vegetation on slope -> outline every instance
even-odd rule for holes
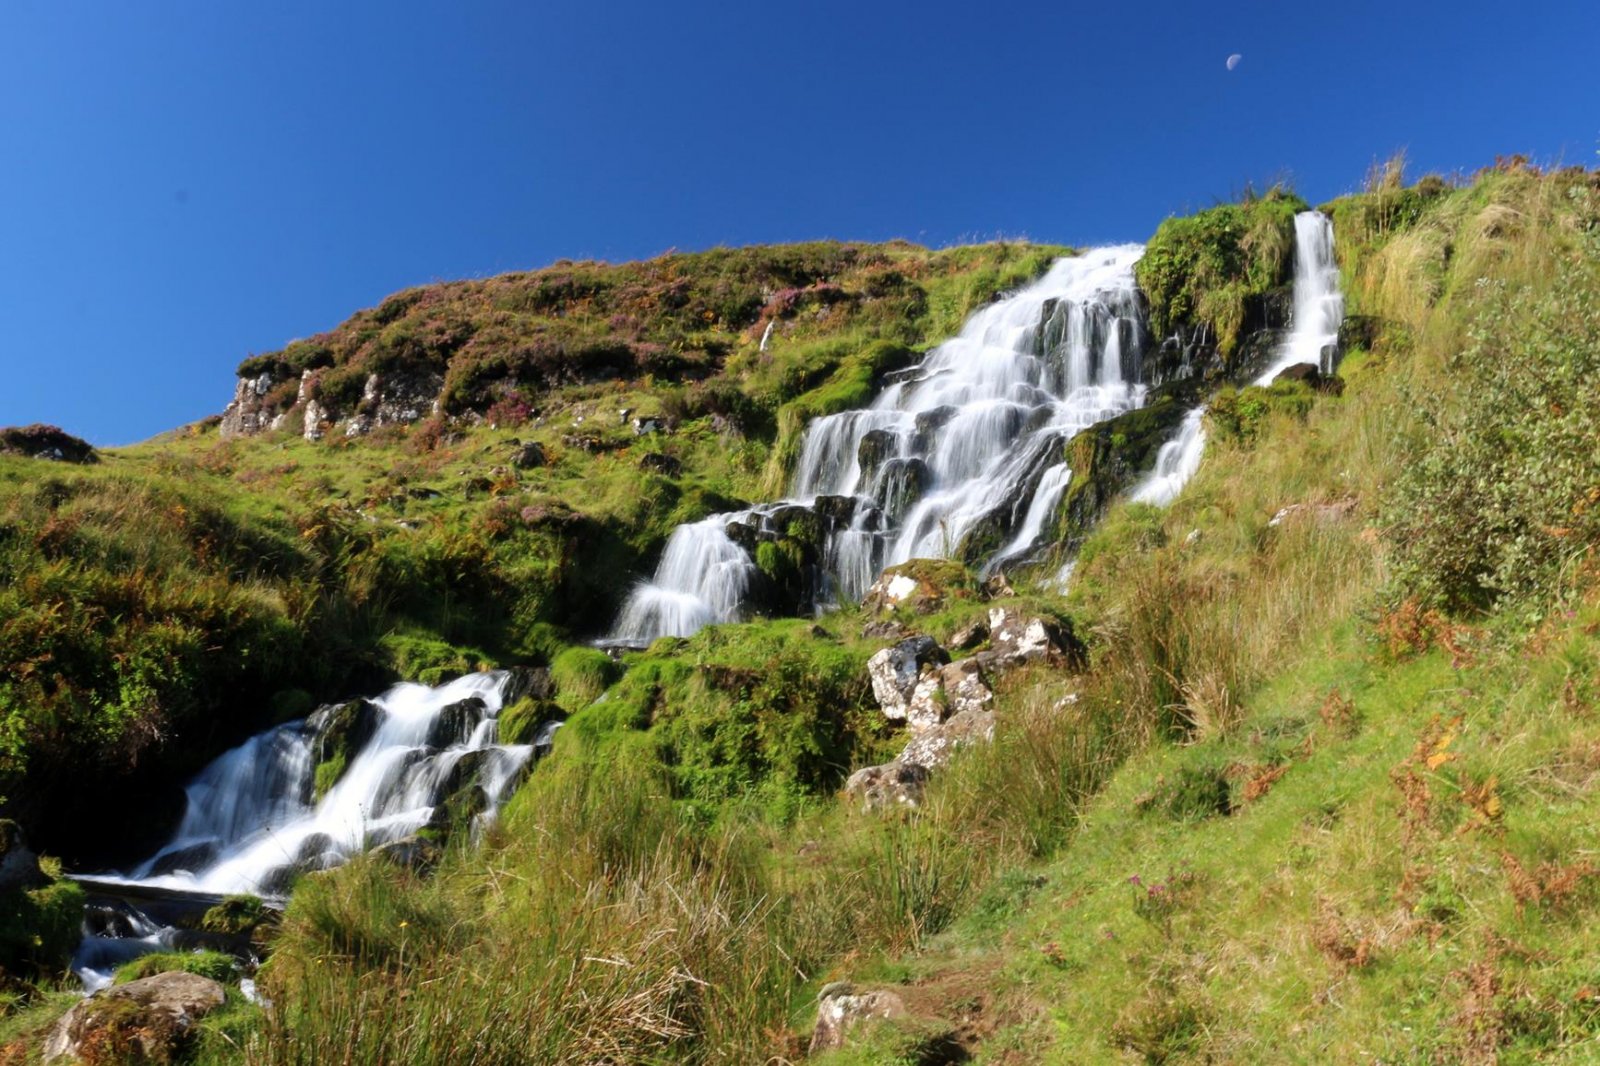
[[[1029,609],[1065,613],[1092,653],[1082,674],[1036,666],[1000,682],[995,744],[966,751],[933,781],[921,808],[869,816],[827,795],[847,771],[885,754],[859,664],[884,641],[863,612],[717,628],[628,657],[621,675],[576,651],[558,658],[569,725],[478,851],[457,847],[426,879],[375,858],[302,880],[261,980],[276,1005],[201,1046],[203,1060],[397,1062],[742,1062],[798,1059],[823,985],[840,977],[901,992],[909,1016],[859,1030],[832,1063],[1182,1061],[1579,1061],[1600,1033],[1590,944],[1600,885],[1593,830],[1595,660],[1600,601],[1590,510],[1600,481],[1592,374],[1600,289],[1600,191],[1592,175],[1506,166],[1465,187],[1403,188],[1397,175],[1332,206],[1351,308],[1374,326],[1344,363],[1342,396],[1288,386],[1232,392],[1216,414],[1202,470],[1169,510],[1119,503],[1082,545],[1069,600],[1017,578]],[[359,489],[363,451],[284,442],[286,451]],[[953,595],[934,613],[897,619],[945,640],[987,605]],[[637,477],[633,467],[580,458],[594,498]],[[762,477],[765,455],[723,469],[732,496]],[[451,476],[462,448],[510,445],[486,429],[419,481]],[[1405,248],[1422,233],[1451,252],[1440,265]],[[460,503],[407,499],[392,516],[403,520]],[[247,469],[263,449],[205,442]],[[1505,399],[1528,381],[1543,390],[1532,405]],[[1420,300],[1403,276],[1438,281]]]

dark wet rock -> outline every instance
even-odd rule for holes
[[[487,705],[481,698],[473,696],[449,705],[441,709],[430,729],[425,741],[428,746],[443,749],[466,743],[475,729],[487,716]]]
[[[312,713],[306,724],[315,736],[315,755],[317,766],[316,792],[319,797],[335,784],[357,755],[371,739],[382,719],[384,711],[376,704],[362,698],[341,703],[325,705]]]
[[[682,465],[680,461],[670,456],[660,453],[646,453],[639,461],[639,467],[643,470],[665,477],[678,477],[682,471]]]
[[[1285,368],[1274,377],[1272,384],[1287,383],[1298,383],[1306,385],[1315,391],[1333,395],[1340,395],[1343,391],[1343,381],[1339,377],[1322,373],[1317,365],[1310,363],[1298,363]]]
[[[881,479],[878,483],[876,497],[879,505],[891,521],[897,522],[903,519],[931,488],[934,478],[931,470],[923,459],[916,457],[891,459],[884,466]]]
[[[518,470],[532,469],[546,465],[547,459],[543,446],[538,441],[529,441],[516,447],[510,456],[510,464]]]
[[[0,454],[13,454],[33,458],[78,464],[98,463],[99,458],[94,448],[85,441],[69,434],[56,426],[44,424],[33,424],[28,426],[0,428]]]
[[[553,700],[556,694],[556,687],[548,667],[514,667],[508,671],[509,676],[502,690],[502,700],[504,705],[509,706],[525,698],[540,700]]]
[[[193,974],[171,971],[106,989],[72,1006],[47,1034],[42,1050],[42,1060],[48,1062],[92,1054],[96,1061],[105,1061],[166,1063],[174,1060],[179,1050],[191,1039],[198,1021],[225,1003],[225,990],[219,982]]]
[[[866,485],[872,484],[878,472],[886,462],[895,456],[898,443],[896,434],[886,429],[876,429],[864,434],[859,444],[857,458],[861,473],[861,484]]]
[[[1338,333],[1338,346],[1341,352],[1357,349],[1370,350],[1375,347],[1382,333],[1383,323],[1377,316],[1367,315],[1346,315],[1342,321]]]
[[[959,412],[957,407],[950,405],[945,405],[915,415],[915,433],[912,444],[911,451],[918,454],[926,454],[930,448],[937,431],[949,422]]]
[[[860,502],[855,496],[818,496],[813,502],[813,509],[829,531],[839,528],[848,528],[854,520]]]
[[[1107,505],[1153,465],[1161,445],[1171,438],[1196,400],[1195,386],[1187,382],[1179,382],[1153,391],[1146,405],[1085,429],[1072,437],[1065,446],[1063,457],[1072,473],[1060,505],[1055,538],[1075,547],[1092,528]]]
[[[163,876],[181,870],[193,872],[205,868],[215,861],[218,851],[216,841],[204,841],[166,852],[158,856],[151,867],[151,876]]]

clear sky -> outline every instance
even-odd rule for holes
[[[626,260],[678,249],[815,238],[908,239],[938,245],[1001,235],[1077,244],[1146,238],[1162,218],[1286,177],[1313,203],[1356,187],[1371,162],[1405,148],[1414,173],[1472,171],[1504,152],[1594,166],[1600,141],[1600,7],[1589,0],[1503,5],[1354,0],[1339,3],[1025,2],[541,2],[0,0],[0,424],[51,421],[102,445],[131,442],[222,409],[239,359],[327,328],[405,285],[535,267],[563,257]]]

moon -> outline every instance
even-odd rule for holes
[[[1227,70],[1232,71],[1237,68],[1242,60],[1242,54],[1235,53],[1228,56],[1226,62],[1226,66]]]

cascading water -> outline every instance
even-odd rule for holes
[[[1004,546],[988,553],[986,567],[1026,554],[1047,531],[1071,474],[1061,461],[1062,445],[1076,432],[1141,405],[1146,391],[1140,381],[1145,330],[1132,269],[1143,248],[1126,244],[1060,260],[1039,280],[975,313],[957,336],[932,349],[919,365],[900,373],[867,408],[816,418],[806,429],[789,499],[744,511],[718,515],[676,530],[653,579],[634,590],[611,636],[618,641],[641,642],[663,635],[688,635],[708,623],[736,620],[758,571],[750,556],[751,545],[810,511],[827,531],[820,566],[826,593],[840,600],[858,599],[883,567],[917,557],[946,557],[964,549],[973,536]]]
[[[511,675],[502,671],[465,676],[437,688],[401,683],[374,700],[339,705],[264,732],[214,760],[188,784],[186,811],[169,844],[131,872],[84,879],[93,887],[117,886],[138,892],[209,897],[245,892],[271,899],[283,896],[296,874],[337,865],[361,850],[402,839],[433,823],[445,799],[475,788],[473,824],[491,816],[541,744],[548,744],[555,723],[546,723],[532,745],[499,745],[497,720]],[[73,967],[90,989],[108,983],[115,966],[139,955],[183,945],[185,934],[136,907],[92,908]],[[338,729],[368,734],[321,799],[315,798],[317,759],[326,739]]]
[[[1319,211],[1305,211],[1295,215],[1295,261],[1291,331],[1269,368],[1257,378],[1256,384],[1267,385],[1284,369],[1302,363],[1314,364],[1325,375],[1335,371],[1329,353],[1337,349],[1339,330],[1344,318],[1344,304],[1339,285],[1339,271],[1334,254],[1334,236],[1331,221]]]
[[[1130,495],[1133,501],[1164,507],[1174,499],[1199,467],[1205,444],[1203,420],[1207,408],[1201,406],[1190,410],[1186,415],[1175,438],[1163,444],[1159,450],[1155,467]]]

